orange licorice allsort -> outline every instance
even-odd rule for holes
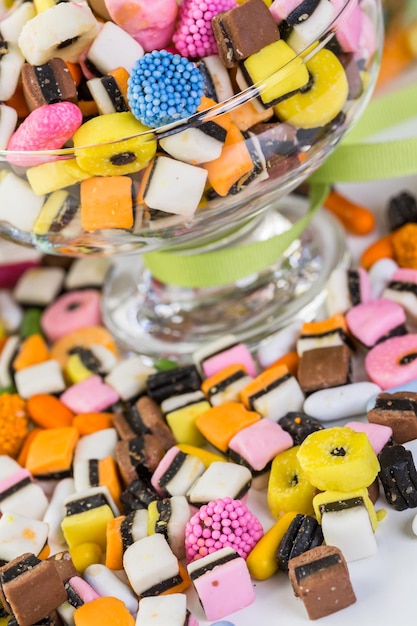
[[[288,370],[291,375],[296,376],[299,362],[300,358],[296,350],[287,353],[282,356],[272,363],[267,369],[274,368],[278,366],[287,366]]]
[[[48,394],[35,394],[28,399],[27,404],[27,410],[31,418],[36,425],[45,428],[54,428],[71,426],[73,421],[74,415],[59,399],[52,395]]]
[[[376,224],[376,220],[374,214],[370,210],[365,207],[353,202],[340,193],[333,189],[330,192],[324,203],[325,208],[329,210],[333,215],[339,219],[347,231],[355,235],[366,235],[372,232]]]
[[[72,424],[78,431],[80,435],[87,435],[102,430],[107,429],[112,427],[114,415],[113,413],[86,413],[77,415],[73,418]]]
[[[367,270],[371,268],[374,263],[384,258],[394,259],[395,256],[391,233],[390,233],[382,237],[365,249],[360,258],[360,265]]]

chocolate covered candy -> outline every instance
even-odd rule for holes
[[[349,571],[342,552],[338,548],[331,546],[318,546],[289,561],[289,578],[296,596],[300,597],[304,604],[310,619],[316,619],[330,615],[351,605],[357,601],[350,579]]]

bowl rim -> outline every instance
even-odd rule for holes
[[[297,60],[306,63],[325,47],[330,40],[334,38],[343,20],[339,21],[349,7],[359,6],[359,0],[344,0],[342,5],[337,9],[330,22],[313,41],[280,68],[264,79],[252,84],[225,100],[214,104],[203,110],[174,122],[158,127],[145,130],[139,133],[125,136],[107,141],[77,146],[68,146],[57,149],[25,150],[16,150],[0,149],[0,162],[7,162],[9,157],[14,157],[18,163],[19,157],[30,159],[36,157],[54,160],[75,158],[77,154],[89,149],[93,149],[99,147],[116,145],[123,142],[138,139],[144,142],[153,141],[158,141],[181,131],[198,126],[222,115],[258,97],[260,90],[265,87],[266,81],[270,82],[273,77],[293,65],[298,68]],[[10,15],[11,8],[0,20],[7,15]],[[374,4],[379,4],[379,0],[373,0]],[[17,1],[16,6],[20,6],[22,2]],[[330,0],[332,7],[336,7]],[[98,115],[89,119],[95,119]],[[88,123],[88,119],[82,123]]]

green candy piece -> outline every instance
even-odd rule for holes
[[[17,389],[12,385],[4,387],[2,387],[0,389],[0,395],[4,394],[8,394],[12,395],[17,393]]]
[[[167,358],[159,358],[161,359],[157,359],[154,363],[154,366],[157,371],[164,371],[176,368],[179,367],[177,363]]]
[[[42,310],[38,308],[29,308],[25,313],[22,320],[20,327],[20,335],[22,338],[26,338],[32,335],[37,334],[42,334],[42,331],[40,321],[42,313]]]

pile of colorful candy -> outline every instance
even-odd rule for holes
[[[4,53],[0,59],[7,79],[0,79],[1,118],[0,129],[0,218],[10,236],[43,246],[68,244],[67,250],[109,247],[111,242],[134,242],[140,234],[149,237],[148,245],[162,245],[154,232],[178,225],[178,234],[192,218],[207,220],[225,213],[225,223],[230,222],[224,204],[236,207],[262,192],[286,193],[317,167],[353,122],[364,100],[370,95],[378,67],[380,12],[378,0],[323,0],[312,2],[211,0],[189,0],[146,3],[140,0],[128,4],[115,0],[87,3],[24,2],[13,7],[1,20]],[[203,209],[214,209],[206,218]]]
[[[100,318],[100,290],[109,262],[90,258],[68,261],[65,267],[49,256],[22,272],[13,289],[0,291],[3,332],[0,360],[0,595],[6,624],[148,625],[151,614],[157,624],[198,624],[198,613],[191,614],[190,593],[198,598],[206,620],[220,620],[255,602],[254,582],[268,579],[280,569],[283,580],[303,601],[310,620],[329,615],[357,602],[348,563],[374,557],[378,551],[378,528],[384,512],[374,509],[379,497],[396,512],[417,507],[417,471],[408,443],[417,438],[416,403],[415,269],[400,267],[402,256],[380,257],[369,268],[337,269],[331,277],[326,300],[327,317],[313,322],[298,322],[265,341],[255,356],[231,335],[197,349],[189,365],[178,365],[164,358],[152,364],[140,355],[122,355]],[[393,233],[417,223],[416,199],[406,192],[390,200],[388,213]],[[264,526],[248,505],[249,489],[263,497],[273,523]],[[357,381],[354,370],[356,360],[364,362],[365,376]],[[341,419],[344,426],[329,425]]]

